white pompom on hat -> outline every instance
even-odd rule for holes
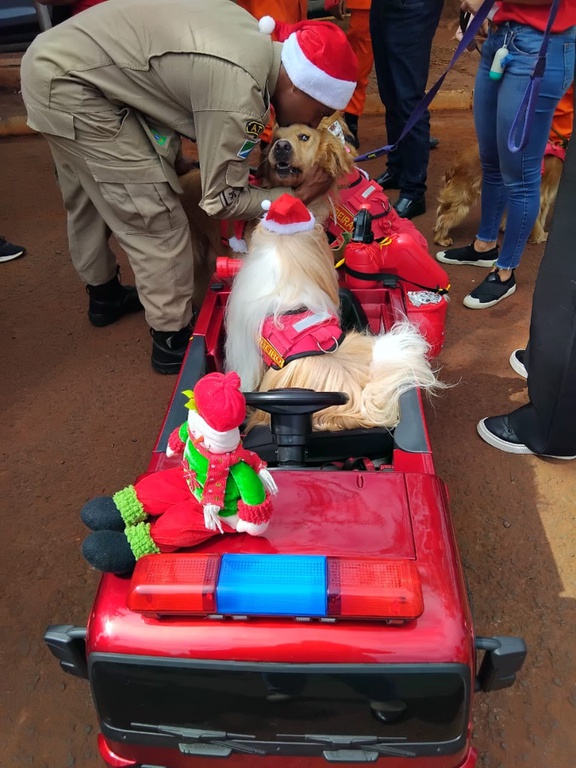
[[[289,78],[296,87],[320,103],[334,110],[342,110],[346,108],[356,88],[358,72],[358,61],[342,29],[331,22],[313,21],[303,21],[296,24],[288,24],[276,21],[268,15],[259,20],[259,30],[265,34],[272,34],[275,40],[283,43],[281,59]]]
[[[281,235],[289,235],[312,230],[315,225],[315,218],[300,199],[286,193],[282,195],[273,202],[266,200],[261,203],[262,207],[266,214],[261,221],[262,226],[269,231]]]

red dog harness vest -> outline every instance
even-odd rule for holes
[[[265,364],[270,368],[280,370],[288,363],[298,358],[332,353],[337,350],[345,335],[341,328],[337,317],[328,313],[313,313],[305,307],[284,315],[276,321],[272,315],[265,319],[260,338],[260,347]]]
[[[381,186],[376,181],[369,179],[359,168],[355,167],[343,180],[343,184],[339,187],[337,199],[331,198],[335,211],[335,217],[330,217],[327,224],[327,231],[337,239],[343,231],[352,232],[354,225],[354,218],[362,206],[367,207],[372,217],[372,229],[375,241],[380,241],[393,235],[403,232],[411,236],[427,250],[427,241],[410,220],[399,217]]]

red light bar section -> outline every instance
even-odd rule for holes
[[[328,616],[344,618],[385,619],[408,621],[416,618],[423,613],[423,599],[419,574],[415,563],[408,561],[389,561],[328,557]]]
[[[150,615],[172,615],[199,614],[203,615],[216,613],[216,587],[220,566],[220,556],[215,554],[193,555],[175,553],[177,554],[149,555],[138,560],[131,581],[131,586],[127,601],[128,609]]]

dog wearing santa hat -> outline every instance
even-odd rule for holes
[[[248,255],[234,281],[226,310],[225,368],[239,373],[244,391],[290,388],[345,392],[350,398],[346,405],[327,408],[313,415],[313,429],[333,431],[363,427],[395,427],[400,417],[399,397],[413,386],[433,390],[439,383],[427,357],[428,344],[416,328],[407,320],[398,323],[387,332],[378,335],[342,330],[339,314],[339,288],[331,250],[322,227],[302,202],[286,194],[263,207],[268,210],[253,233]],[[249,417],[248,428],[267,423],[268,417],[258,410]]]

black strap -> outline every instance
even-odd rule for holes
[[[445,295],[449,293],[449,288],[432,287],[423,285],[398,275],[382,272],[369,273],[356,271],[352,269],[346,263],[345,271],[353,277],[361,280],[372,281],[380,281],[395,286],[397,281],[404,282],[417,287],[423,290],[429,291],[441,295]]]

